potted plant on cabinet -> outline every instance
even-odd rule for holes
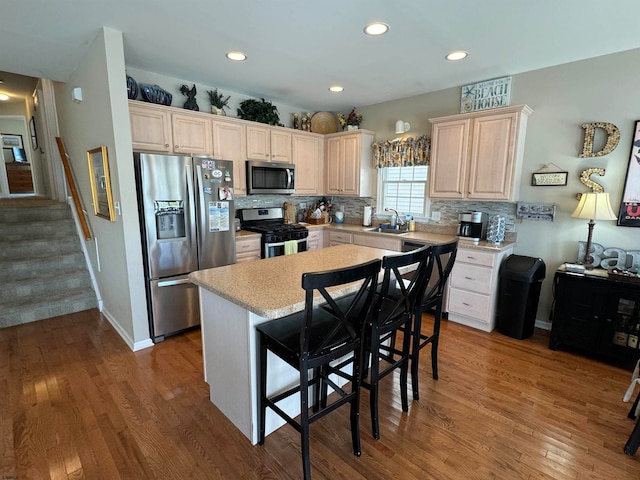
[[[280,123],[279,114],[276,106],[262,98],[260,100],[252,99],[248,99],[241,102],[237,111],[238,118],[273,125],[285,126]]]
[[[357,114],[354,107],[350,112],[346,118],[342,113],[338,113],[338,119],[340,124],[343,130],[346,126],[347,130],[355,130],[359,129],[359,125],[363,122],[363,114]]]
[[[226,115],[225,107],[227,107],[230,96],[226,96],[226,99],[222,93],[218,93],[218,89],[216,88],[213,90],[207,90],[211,106],[212,113],[220,115]]]

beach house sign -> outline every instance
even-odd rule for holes
[[[474,111],[509,106],[510,100],[511,80],[512,76],[508,76],[463,86],[461,94],[461,113],[466,113]]]

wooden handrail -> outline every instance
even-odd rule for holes
[[[62,162],[67,180],[82,229],[85,239],[90,241],[91,237],[91,233],[87,221],[85,214],[85,211],[82,205],[80,197],[78,192],[69,160],[69,156],[66,151],[61,137],[56,137],[59,152]]]

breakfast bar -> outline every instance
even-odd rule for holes
[[[257,428],[256,325],[304,310],[305,293],[301,286],[302,273],[329,270],[351,266],[399,253],[389,250],[346,244],[323,249],[203,270],[191,273],[188,279],[199,287],[201,323],[205,381],[210,385],[210,400],[256,445],[258,435]],[[271,392],[285,390],[298,380],[297,372],[276,357],[270,354],[268,387]],[[266,434],[270,433],[285,423],[282,419],[268,409],[266,421]],[[299,414],[299,401],[293,397],[289,404],[282,406],[292,416]],[[341,287],[339,294],[346,295],[356,290],[356,285]],[[318,296],[318,304],[323,300]]]

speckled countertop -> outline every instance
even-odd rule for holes
[[[189,276],[190,281],[198,286],[211,292],[264,318],[273,319],[288,315],[304,309],[305,293],[301,286],[302,273],[309,272],[322,271],[351,266],[398,253],[393,251],[347,244],[311,251],[225,266],[193,272]],[[345,295],[357,289],[357,285],[340,288],[338,294]]]

